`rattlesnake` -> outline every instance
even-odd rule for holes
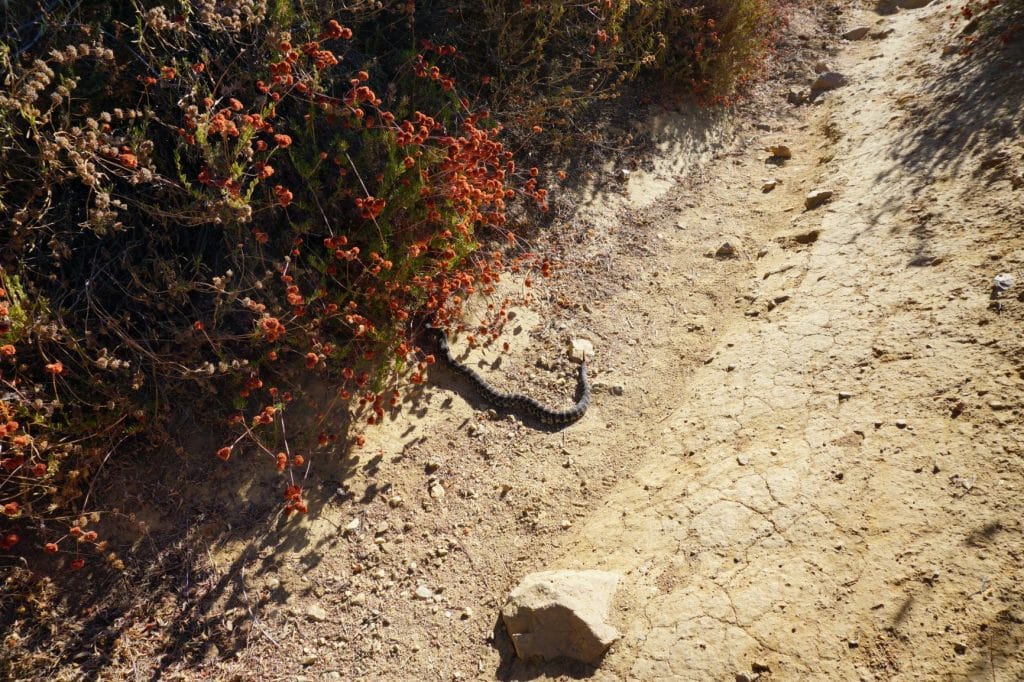
[[[568,425],[581,419],[590,405],[591,389],[587,377],[585,356],[579,369],[577,393],[579,397],[573,407],[563,410],[555,410],[548,408],[532,397],[520,394],[503,392],[495,389],[472,368],[458,361],[451,353],[446,333],[443,329],[427,324],[426,329],[432,335],[445,364],[471,382],[481,396],[488,402],[497,407],[522,414],[548,425]]]

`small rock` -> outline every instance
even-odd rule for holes
[[[623,384],[612,384],[609,389],[610,393],[615,396],[620,396],[624,395],[625,390]]]
[[[855,649],[859,647],[859,641],[854,639],[850,639],[847,643],[849,648],[851,649]]]
[[[761,190],[764,193],[768,193],[772,191],[780,184],[780,180],[772,178],[774,179],[767,180],[763,182]]]
[[[314,653],[309,653],[304,656],[300,661],[301,665],[307,667],[314,665],[318,660],[318,656]]]
[[[847,79],[843,74],[832,71],[827,71],[820,74],[811,86],[811,91],[814,93],[833,90],[846,85]]]
[[[905,429],[907,426],[907,422],[904,420],[896,420],[895,422],[895,426],[900,429]]]
[[[325,622],[328,618],[328,613],[323,607],[317,604],[314,604],[308,608],[306,614],[309,620],[316,622]]]
[[[814,190],[807,194],[805,201],[805,208],[808,210],[812,210],[823,205],[831,200],[834,194],[833,190],[826,190],[821,189],[817,190]]]
[[[881,15],[893,14],[899,11],[896,0],[878,0],[875,7],[875,12]]]
[[[754,679],[748,675],[744,673],[736,673],[734,677],[735,682],[754,682]]]
[[[429,494],[431,498],[437,500],[442,499],[445,495],[445,490],[443,486],[439,483],[435,482],[429,488]]]
[[[360,519],[357,517],[351,520],[344,528],[344,533],[350,533],[355,531],[359,529],[360,525]]]
[[[415,598],[422,600],[427,600],[431,599],[434,595],[433,591],[428,587],[421,585],[416,588],[415,593]]]
[[[718,259],[729,259],[737,257],[737,250],[731,243],[725,242],[715,251],[714,257]]]
[[[832,71],[832,70],[827,63],[823,61],[815,62],[814,69],[815,73],[819,74],[827,72]]]
[[[958,655],[963,655],[967,652],[967,647],[963,642],[959,642],[954,645],[954,652]]]
[[[1015,282],[1013,276],[1007,273],[1002,273],[995,276],[993,280],[993,293],[998,294],[1004,293],[1014,286]]]
[[[947,57],[959,53],[963,46],[957,43],[951,43],[944,46],[941,51],[941,57]]]
[[[904,9],[917,9],[925,7],[931,4],[932,0],[897,0],[897,4]]]
[[[464,620],[468,620],[474,617],[474,610],[470,607],[465,607],[462,611],[461,618]]]
[[[548,660],[563,657],[589,663],[596,662],[621,635],[615,628],[606,622],[612,598],[620,576],[616,574],[601,571],[590,570],[586,571],[549,571],[527,575],[512,592],[501,613],[503,621],[519,657],[523,659],[538,658]]]
[[[375,528],[375,535],[379,535],[378,536],[386,534],[390,528],[390,524],[386,521],[381,521]]]
[[[809,97],[807,91],[795,88],[791,88],[787,93],[786,98],[787,102],[794,105],[800,105],[806,103]]]
[[[868,35],[874,40],[880,40],[884,39],[895,32],[895,30],[891,28],[883,30],[875,31]]]
[[[592,342],[586,339],[572,339],[571,342],[570,357],[575,360],[582,361],[594,355],[594,350]]]
[[[773,145],[765,149],[771,154],[772,158],[781,159],[792,159],[792,151],[787,145]]]
[[[281,581],[276,577],[272,576],[267,579],[265,584],[267,589],[273,591],[278,589],[281,585]]]
[[[866,37],[870,31],[870,27],[862,26],[850,30],[843,34],[843,38],[850,41],[859,41]]]
[[[737,462],[739,466],[747,466],[749,463],[749,459],[746,457],[742,457],[742,456],[737,458]]]
[[[838,398],[840,402],[849,400],[853,397],[853,393],[843,391],[838,393]]]

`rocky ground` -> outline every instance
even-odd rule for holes
[[[566,348],[573,338],[591,341],[594,396],[588,415],[566,430],[541,430],[487,410],[457,375],[435,367],[428,387],[343,463],[317,471],[309,516],[264,528],[212,516],[196,526],[190,545],[207,547],[197,579],[180,577],[120,621],[106,651],[111,679],[411,680],[577,678],[609,680],[1024,679],[1024,444],[1024,88],[1020,48],[990,60],[956,55],[951,9],[937,4],[880,15],[871,3],[796,17],[793,40],[824,45],[820,63],[793,58],[794,92],[776,90],[742,120],[716,115],[655,115],[621,134],[651,141],[654,156],[610,162],[579,195],[578,212],[544,237],[563,255],[555,277],[530,287],[536,304],[518,311],[506,334],[509,351],[475,350],[465,360],[504,389],[536,394],[550,404],[567,404],[576,382]],[[598,666],[518,661],[498,614],[510,591],[527,573],[555,568],[604,570],[621,575],[609,619],[622,635]],[[279,490],[273,482],[236,490],[218,476],[211,483],[226,509]],[[842,74],[821,84],[835,89],[810,92],[818,72]],[[53,675],[76,678],[76,665],[65,663]],[[840,37],[861,26],[857,40]]]

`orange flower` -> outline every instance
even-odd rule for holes
[[[319,358],[317,354],[313,352],[308,352],[305,357],[305,366],[310,369],[314,368],[318,364]]]
[[[13,357],[16,353],[16,348],[11,344],[4,344],[0,349],[0,355],[7,357]]]
[[[45,476],[47,472],[47,466],[42,463],[36,463],[32,468],[32,472],[35,476],[40,477]]]
[[[56,553],[58,550],[58,544],[51,542],[44,545],[44,551],[48,553]]]
[[[76,571],[82,569],[85,565],[85,558],[75,558],[70,564],[71,570]]]
[[[175,77],[176,73],[175,68],[168,66],[162,66],[161,69],[161,78],[167,80],[171,80]]]
[[[83,532],[79,526],[74,526],[70,528],[69,533],[72,536],[77,538],[82,536]]]
[[[221,448],[216,452],[216,456],[225,461],[229,459],[231,455],[231,447],[226,446]]]
[[[8,516],[14,516],[18,514],[20,509],[19,505],[16,501],[12,501],[5,504],[3,510],[4,514]]]
[[[16,545],[20,541],[20,537],[15,533],[7,533],[0,541],[0,549],[7,550],[11,548]]]
[[[287,465],[287,455],[284,453],[278,453],[276,457],[276,462],[277,470],[283,472]]]
[[[199,62],[192,66],[193,72],[197,74],[204,72],[205,68],[205,63]]]
[[[293,200],[294,196],[292,192],[279,185],[278,185],[273,189],[279,205],[283,208],[287,208]]]
[[[274,140],[277,145],[282,148],[288,147],[292,142],[291,137],[285,134],[274,134]]]
[[[58,375],[64,373],[64,368],[61,362],[59,361],[45,365],[46,371],[53,375]]]
[[[81,539],[86,542],[95,542],[98,536],[98,534],[94,531],[89,531],[84,533]]]
[[[128,168],[136,168],[138,165],[138,160],[136,155],[130,152],[122,152],[117,157],[121,164]]]
[[[293,466],[298,467],[302,467],[305,462],[304,456],[299,455],[295,455],[293,458]]]

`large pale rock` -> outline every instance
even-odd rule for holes
[[[559,571],[536,572],[526,576],[512,592],[502,611],[502,619],[519,657],[524,659],[539,658],[548,660],[563,657],[590,663],[596,662],[621,635],[615,628],[606,622],[611,601],[620,575],[596,570],[578,571]]]

